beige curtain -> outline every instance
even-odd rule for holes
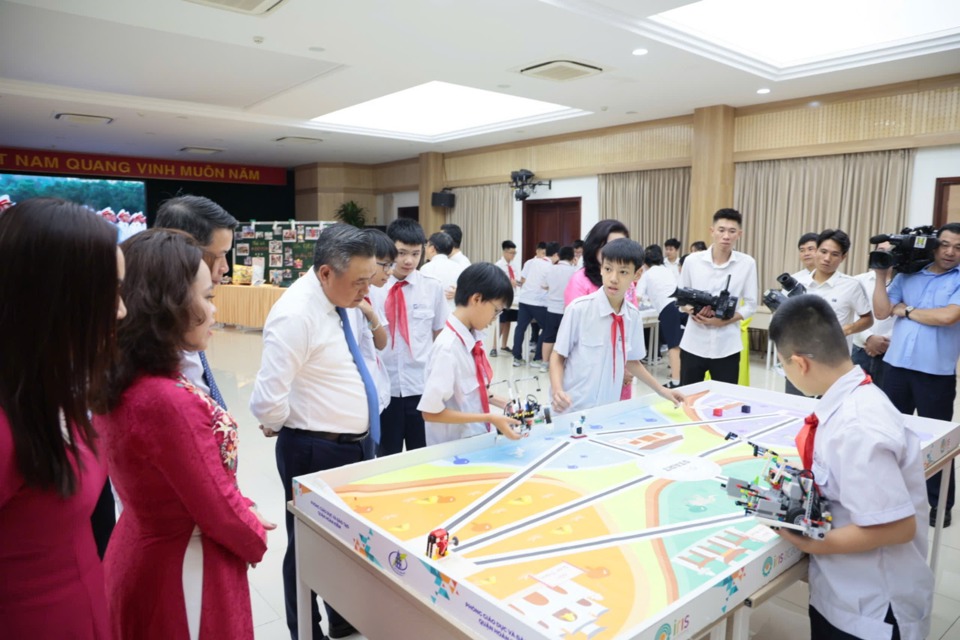
[[[843,229],[851,237],[851,249],[840,270],[852,275],[866,271],[868,254],[872,247],[867,240],[875,234],[899,232],[907,222],[906,209],[915,150],[893,150],[888,151],[742,163],[737,163],[735,174],[734,207],[744,215],[744,235],[737,248],[756,258],[761,291],[776,286],[775,277],[784,272],[794,273],[800,269],[797,246],[800,236],[807,232],[819,232],[828,228]]]
[[[513,231],[513,220],[512,190],[508,184],[457,188],[453,189],[456,199],[455,205],[446,221],[459,225],[464,233],[461,250],[474,263],[482,261],[496,262],[501,256],[501,241],[511,238]]]
[[[672,237],[678,238],[684,248],[689,244],[688,233],[690,206],[690,167],[609,174],[600,174],[599,179],[599,219],[618,219],[628,227],[631,237],[644,245],[658,244],[662,247],[664,241]]]

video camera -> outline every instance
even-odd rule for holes
[[[870,238],[870,244],[878,244],[888,242],[893,245],[892,249],[888,252],[876,250],[870,252],[868,265],[869,269],[885,269],[892,268],[895,273],[913,274],[919,271],[934,261],[934,253],[939,244],[934,227],[927,225],[913,228],[905,228],[897,235],[877,235]]]
[[[782,290],[769,289],[764,292],[762,299],[763,303],[773,312],[777,310],[781,304],[791,297],[802,295],[806,293],[806,288],[788,273],[783,273],[776,278],[777,282],[781,284]]]
[[[678,287],[671,296],[675,299],[678,307],[691,306],[696,314],[706,307],[711,307],[716,317],[725,320],[731,319],[737,310],[739,301],[737,297],[731,296],[729,292],[730,276],[728,275],[727,281],[723,290],[715,296],[703,291]]]

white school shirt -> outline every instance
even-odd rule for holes
[[[679,257],[676,260],[672,262],[670,260],[665,258],[663,266],[674,275],[675,279],[679,281],[681,269],[680,268],[680,262]]]
[[[426,368],[424,388],[417,410],[438,413],[446,408],[468,413],[483,413],[481,394],[488,394],[487,388],[481,388],[478,380],[472,350],[477,341],[482,341],[482,332],[471,331],[457,318],[452,314],[448,317],[443,329],[434,342]],[[446,424],[427,421],[425,425],[426,444],[431,445],[488,433],[487,423]]]
[[[581,411],[601,405],[619,401],[625,368],[624,353],[618,330],[615,354],[611,337],[611,331],[613,310],[603,288],[593,293],[577,298],[566,307],[558,332],[554,350],[566,359],[564,365],[563,390],[571,398],[571,406],[567,411]],[[619,315],[624,318],[624,336],[626,340],[626,361],[638,361],[646,356],[642,322],[639,309],[624,299]]]
[[[180,372],[189,382],[209,396],[210,390],[204,377],[203,367],[200,358],[199,352],[195,351],[181,351]]]
[[[458,264],[462,266],[464,269],[472,264],[469,258],[461,251],[455,254],[452,254],[449,259]]]
[[[440,281],[445,292],[451,287],[456,288],[459,276],[464,271],[466,267],[453,260],[449,256],[437,253],[430,261],[426,263],[420,268],[420,272],[425,275],[432,277]],[[444,298],[450,311],[455,308],[455,299],[448,299]]]
[[[910,542],[852,554],[810,555],[810,603],[834,625],[846,633],[865,639],[890,639],[892,627],[883,622],[888,606],[892,606],[903,640],[924,640],[929,632],[934,580],[927,562],[927,496],[919,437],[905,427],[903,417],[882,391],[873,384],[860,386],[865,374],[859,367],[854,367],[830,387],[815,408],[819,424],[815,438],[812,470],[823,495],[829,499],[834,529],[853,524],[865,527],[889,523],[909,517],[916,517],[916,533]]]
[[[535,306],[545,307],[547,294],[546,290],[542,288],[547,272],[553,265],[548,258],[532,258],[525,263],[521,272],[523,283],[520,287],[517,299],[519,303]]]
[[[837,271],[822,284],[813,279],[813,272],[797,277],[798,282],[806,288],[807,293],[818,296],[826,300],[834,311],[841,326],[848,324],[857,320],[864,314],[871,312],[871,300],[865,293],[859,281],[852,277]],[[852,351],[853,341],[853,336],[847,336],[848,349]]]
[[[509,277],[511,277],[510,268],[514,269],[512,278],[516,283],[520,278],[520,268],[512,262],[508,263],[505,258],[502,257],[494,264],[499,268]]]
[[[729,290],[731,295],[739,298],[740,306],[736,309],[744,319],[750,318],[756,310],[758,295],[758,279],[755,260],[750,256],[739,251],[732,251],[730,259],[722,265],[714,264],[712,256],[715,245],[711,245],[707,250],[688,255],[681,272],[680,287],[697,289],[715,295],[724,289],[728,276],[732,276]],[[705,327],[691,320],[687,323],[680,345],[681,349],[702,358],[720,359],[742,351],[742,341],[740,323],[734,322],[722,327]]]
[[[358,308],[347,309],[348,317],[361,353],[368,370],[372,377],[378,393],[379,409],[381,413],[390,402],[390,381],[383,363],[375,346],[373,333],[363,312]],[[378,315],[378,322],[389,332],[388,325],[385,318]],[[379,288],[371,287],[371,292]],[[379,313],[374,306],[375,313]]]
[[[398,329],[392,338],[388,327],[388,343],[380,355],[390,379],[391,397],[402,397],[419,395],[423,392],[425,366],[433,343],[433,332],[441,330],[449,313],[440,281],[414,270],[406,279],[410,283],[402,289],[406,303],[409,334],[411,345],[406,344]],[[386,299],[392,287],[398,280],[392,275],[373,300],[379,316],[387,317],[385,310]]]
[[[668,305],[675,301],[671,296],[676,290],[678,282],[673,272],[664,265],[653,265],[648,268],[637,283],[636,294],[638,302],[644,296],[648,297],[658,314]]]
[[[895,318],[892,314],[881,321],[874,316],[874,323],[870,328],[858,333],[853,336],[853,344],[858,347],[865,348],[866,340],[873,335],[890,338],[892,334]],[[873,312],[873,294],[875,286],[876,276],[876,272],[872,270],[853,277],[859,282],[871,304],[871,312]]]
[[[546,288],[546,305],[548,312],[556,314],[563,314],[565,309],[564,302],[564,296],[567,285],[570,279],[577,269],[571,262],[560,261],[547,270],[544,279],[544,285]]]
[[[326,296],[315,273],[312,269],[307,276],[297,279],[274,305],[268,315],[263,331],[263,349],[261,366],[256,378],[250,401],[250,411],[267,429],[278,430],[283,426],[299,429],[338,433],[359,434],[368,431],[369,415],[365,386],[347,344],[341,321],[335,307]]]

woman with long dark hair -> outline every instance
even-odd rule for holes
[[[106,374],[113,356],[116,321],[125,314],[118,287],[124,272],[123,257],[116,245],[117,231],[90,210],[57,198],[29,199],[0,213],[0,464],[0,563],[4,578],[0,583],[0,623],[5,637],[39,639],[110,639],[104,577],[89,519],[107,478],[88,410],[104,407]]]
[[[128,265],[123,289],[128,313],[117,330],[118,356],[111,374],[108,414],[96,418],[114,483],[124,507],[110,542],[104,562],[113,631],[118,640],[222,638],[254,638],[247,571],[248,564],[259,562],[266,549],[266,530],[276,526],[264,521],[237,487],[237,433],[235,420],[209,395],[192,385],[179,371],[182,350],[203,351],[210,338],[214,312],[212,275],[195,240],[183,232],[155,228],[128,239],[122,246]]]
[[[574,299],[597,291],[602,285],[602,279],[600,271],[600,251],[610,241],[624,237],[629,238],[629,230],[621,221],[612,219],[606,219],[598,222],[592,227],[584,241],[583,250],[583,267],[572,276],[565,291],[564,300],[565,306],[570,304]]]

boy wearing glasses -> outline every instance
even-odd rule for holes
[[[639,361],[646,355],[641,317],[637,308],[624,298],[643,263],[644,251],[638,243],[627,238],[620,238],[606,244],[601,251],[601,273],[603,286],[595,292],[576,299],[567,307],[560,324],[550,362],[550,374],[553,407],[558,412],[573,412],[619,401],[625,369],[638,378],[658,394],[678,405],[686,401],[682,393],[663,387]]]
[[[405,444],[407,451],[426,446],[423,416],[417,408],[424,388],[424,373],[433,341],[443,327],[449,313],[440,281],[420,273],[417,269],[421,261],[426,240],[422,227],[415,221],[401,218],[394,221],[387,227],[387,235],[394,243],[397,253],[392,273],[387,280],[378,312],[387,320],[387,344],[381,355],[390,379],[391,401],[381,415],[381,440],[377,454],[383,456],[402,452]]]
[[[499,412],[491,412],[491,405],[503,407],[506,403],[488,392],[492,371],[482,340],[484,332],[513,301],[513,288],[508,277],[494,264],[483,262],[468,266],[458,278],[455,296],[456,307],[446,320],[444,327],[433,344],[427,366],[423,393],[418,406],[426,423],[426,444],[430,445],[482,434],[494,429],[510,439],[520,438],[513,427],[518,421]]]
[[[863,370],[852,363],[842,327],[828,301],[810,294],[787,299],[773,317],[769,330],[785,374],[805,395],[822,396],[796,438],[804,469],[810,471],[819,491],[830,503],[834,526],[820,541],[780,528],[779,534],[811,557],[809,566],[811,638],[897,638],[919,640],[926,638],[930,629],[934,577],[927,563],[926,490],[918,435],[905,428],[903,416]]]

